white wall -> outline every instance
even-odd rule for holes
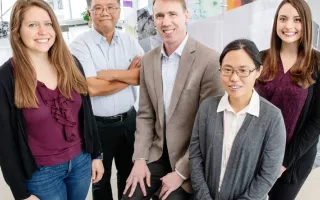
[[[318,0],[307,0],[308,3],[311,9],[312,13],[313,19],[316,23],[320,24],[320,11],[319,13],[320,5],[320,1]]]

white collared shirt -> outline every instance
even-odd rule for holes
[[[127,70],[135,56],[142,56],[144,53],[137,40],[127,34],[116,29],[114,33],[113,38],[110,44],[107,42],[106,38],[93,28],[76,37],[70,45],[70,52],[78,58],[83,67],[86,77],[96,77],[98,72],[102,70]],[[135,86],[130,85],[130,86],[116,93],[109,95],[91,97],[92,106],[94,115],[97,116],[106,117],[115,115],[126,112],[133,106],[137,99],[137,92]]]
[[[237,113],[235,113],[229,102],[227,93],[222,97],[220,101],[217,109],[217,113],[224,111],[224,129],[223,146],[222,153],[221,170],[219,186],[219,191],[221,186],[223,179],[227,166],[234,140],[245,119],[246,115],[250,114],[254,116],[259,117],[260,105],[260,101],[258,93],[254,89],[249,105]]]
[[[161,52],[162,58],[161,57],[162,65],[162,74],[163,94],[164,105],[165,113],[165,117],[167,121],[167,119],[168,109],[170,104],[172,93],[174,86],[175,81],[177,72],[178,70],[181,57],[184,48],[187,42],[188,38],[188,33],[185,38],[176,50],[169,56],[166,55],[163,45],[162,46]]]
[[[176,50],[169,56],[166,55],[163,44],[162,47],[161,52],[162,58],[161,56],[162,70],[162,76],[163,92],[164,110],[165,116],[165,120],[167,120],[168,111],[170,103],[176,77],[177,72],[178,70],[181,57],[183,51],[188,39],[188,34],[187,34],[182,42]],[[175,169],[175,170],[179,175],[182,179],[186,180],[186,177],[185,177]]]

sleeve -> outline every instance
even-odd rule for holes
[[[138,41],[139,40],[137,40],[133,38],[133,42],[134,44],[135,50],[138,56],[143,56],[145,53],[141,46],[140,45]]]
[[[11,189],[14,198],[19,200],[28,198],[31,194],[27,190],[25,182],[26,181],[24,171],[21,155],[19,151],[18,138],[14,136],[14,132],[11,126],[13,122],[9,120],[13,118],[10,113],[10,106],[7,99],[0,82],[0,131],[0,164],[2,173],[5,181]]]
[[[220,79],[219,64],[218,59],[219,57],[217,53],[216,52],[212,55],[212,59],[210,59],[207,66],[205,71],[201,82],[200,95],[200,103],[209,96],[216,96],[223,95],[224,93],[224,91],[221,85]]]
[[[97,75],[94,62],[92,57],[91,50],[88,45],[84,40],[83,37],[78,37],[70,44],[69,48],[71,53],[79,60],[82,65],[85,75],[85,77],[96,77]]]
[[[86,100],[88,104],[88,115],[91,127],[92,135],[93,139],[93,151],[91,154],[92,159],[97,159],[100,155],[101,157],[101,145],[97,127],[93,112],[92,107],[91,100],[89,95],[88,93],[85,97]],[[74,58],[76,63],[82,75],[84,76],[84,71],[82,66],[78,59],[75,56]]]
[[[149,148],[151,147],[153,139],[155,132],[155,126],[154,128],[156,114],[151,101],[146,84],[145,79],[145,73],[144,75],[145,67],[144,61],[142,58],[142,64],[140,72],[140,90],[139,103],[139,107],[136,119],[136,128],[133,159],[134,160],[143,158],[147,160],[149,159]]]
[[[90,98],[89,93],[86,97],[87,101],[89,105],[88,107],[89,111],[90,118],[92,129],[91,127],[92,132],[93,142],[93,152],[91,154],[92,159],[97,159],[101,154],[102,156],[102,151],[101,146],[100,139],[98,131],[97,126],[92,109],[91,101]]]
[[[209,60],[203,75],[201,82],[200,89],[199,104],[205,99],[210,96],[215,96],[222,95],[224,92],[220,82],[220,74],[218,68],[219,64],[218,59],[218,54],[215,52],[213,52],[212,58]],[[187,179],[190,178],[190,172],[189,155],[189,151],[187,151],[185,155],[176,163],[176,170]]]
[[[286,149],[286,152],[283,164],[285,166],[284,167],[288,168],[305,154],[318,140],[320,132],[320,86],[319,77],[315,86],[315,90],[316,90],[314,94],[315,95],[313,104],[313,107],[309,108],[311,112],[309,119],[305,122],[305,124],[298,133],[294,134]]]
[[[146,53],[144,51],[137,40],[133,38],[132,38],[134,46],[135,51],[137,54],[137,56],[142,56]],[[135,103],[134,105],[136,112],[139,108],[139,98],[137,96],[139,88],[139,86],[131,86],[134,94]]]
[[[265,147],[262,154],[261,166],[259,170],[253,180],[250,184],[248,188],[243,195],[236,199],[239,200],[259,200],[264,198],[268,193],[276,181],[278,177],[282,163],[285,149],[286,139],[286,132],[283,118],[279,110],[278,113],[271,122],[270,127],[267,131],[267,137],[265,141]]]
[[[201,113],[202,109],[201,107],[198,112],[195,120],[189,147],[191,175],[191,182],[194,193],[195,200],[212,200],[208,186],[205,179],[204,172],[204,164],[201,150],[200,145],[200,137],[207,133],[202,130],[206,130],[205,129],[200,129],[200,126],[205,126],[206,120],[207,119],[201,119],[201,116],[205,116],[203,115],[205,114]]]

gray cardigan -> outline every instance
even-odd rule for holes
[[[260,96],[260,112],[258,118],[249,114],[248,113],[234,141],[223,180],[219,192],[219,185],[221,166],[223,139],[223,112],[217,113],[217,108],[221,97],[211,97],[207,99],[201,104],[196,118],[190,143],[190,149],[191,181],[194,192],[195,200],[208,200],[212,199],[217,200],[263,200],[267,198],[267,194],[277,179],[282,163],[284,154],[286,137],[284,121],[280,110]]]

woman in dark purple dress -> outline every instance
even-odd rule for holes
[[[85,200],[91,182],[96,182],[100,180],[104,171],[101,159],[101,146],[92,110],[86,82],[81,65],[70,53],[65,43],[56,17],[49,4],[42,0],[17,0],[13,7],[10,22],[10,41],[14,56],[0,67],[0,165],[5,181],[9,185],[15,199],[40,200]]]
[[[270,49],[262,52],[263,63],[264,69],[255,88],[259,94],[281,109],[285,121],[287,136],[287,142],[285,155],[279,178],[269,193],[269,200],[294,200],[311,170],[316,154],[320,130],[320,81],[319,77],[320,61],[320,53],[312,49],[312,20],[310,8],[304,0],[283,0],[279,6],[274,19]]]

